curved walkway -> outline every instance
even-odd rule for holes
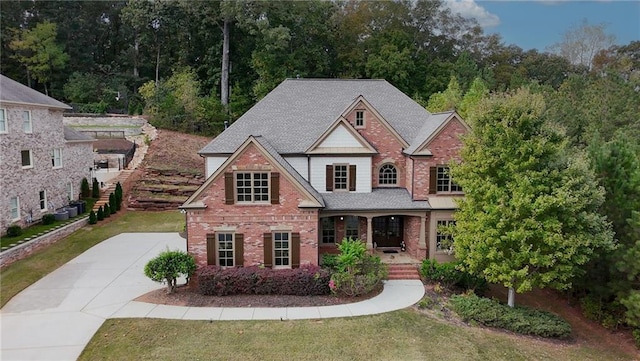
[[[2,360],[76,360],[105,319],[137,317],[203,320],[247,320],[312,319],[356,316],[383,313],[408,307],[419,301],[424,294],[424,288],[420,280],[387,281],[382,293],[371,299],[351,304],[317,307],[258,308],[183,307],[151,304],[133,301],[136,297],[161,287],[144,276],[143,267],[148,261],[165,249],[185,249],[185,241],[175,233],[126,233],[113,237],[98,244],[32,285],[17,295],[0,310],[1,322],[1,350]]]

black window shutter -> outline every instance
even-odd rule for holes
[[[225,204],[234,204],[234,190],[233,173],[224,173],[225,179]]]
[[[349,165],[349,191],[355,191],[356,189],[356,165]]]
[[[429,184],[429,194],[434,194],[436,193],[437,185],[437,167],[430,167]]]
[[[332,191],[333,189],[333,184],[334,176],[333,165],[326,165],[326,190],[328,191]]]
[[[243,242],[244,239],[243,234],[235,234],[234,249],[234,265],[237,266],[243,266],[244,255]]]
[[[270,196],[271,200],[271,204],[279,204],[279,173],[272,172],[271,175],[271,192]]]
[[[291,234],[291,262],[292,268],[299,268],[300,264],[300,234],[296,232]]]
[[[216,258],[217,260],[216,253],[217,251],[216,242],[217,244],[215,234],[208,234],[206,235],[207,245],[207,264],[210,265],[216,265]]]
[[[272,234],[270,233],[264,233],[263,236],[264,259],[264,266],[267,267],[272,267],[273,265],[273,257],[272,253],[273,251],[273,247]]]

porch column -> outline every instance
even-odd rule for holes
[[[367,217],[367,236],[366,245],[368,250],[372,250],[373,248],[373,241],[372,234],[373,236],[372,223],[372,217],[370,216]]]
[[[420,215],[420,228],[419,241],[419,245],[418,243],[419,248],[426,248],[426,216],[422,215],[421,217]]]

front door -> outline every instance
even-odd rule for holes
[[[401,246],[403,230],[403,221],[401,216],[388,216],[384,217],[377,217],[373,218],[373,241],[377,247],[399,247]]]

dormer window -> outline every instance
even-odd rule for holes
[[[355,127],[360,128],[364,128],[364,111],[362,110],[357,110],[355,114]]]

